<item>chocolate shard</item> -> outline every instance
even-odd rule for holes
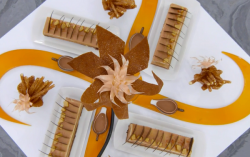
[[[97,76],[101,74],[106,74],[106,71],[102,68],[99,67],[103,65],[102,62],[102,60],[92,52],[88,52],[86,53],[81,55],[75,58],[71,61],[68,64],[75,70],[79,71],[81,73],[86,75],[91,78],[95,78]]]
[[[100,56],[100,57],[103,61],[104,66],[105,65],[108,65],[112,63],[112,59],[108,56],[110,55],[116,59],[117,59],[121,66],[122,63],[121,54],[123,55],[124,54],[125,42],[120,39],[120,38],[103,28],[97,25],[96,28],[97,33],[98,45]]]
[[[128,67],[128,74],[129,74],[133,75],[147,68],[148,67],[149,57],[149,47],[147,37],[143,37],[145,38],[131,50],[127,53],[126,52],[125,57],[128,61],[129,59],[129,64],[134,65]]]
[[[132,87],[137,91],[140,92],[142,92],[141,96],[142,95],[153,95],[158,94],[161,90],[161,89],[163,86],[163,82],[157,75],[156,76],[154,72],[152,72],[154,77],[158,84],[159,85],[153,85],[155,84],[148,83],[144,81],[140,80],[139,79],[134,82]]]

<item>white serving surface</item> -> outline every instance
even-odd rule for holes
[[[0,119],[0,124],[3,128],[23,151],[29,157],[34,157],[39,155],[38,150],[42,144],[52,110],[52,106],[45,104],[55,101],[58,92],[61,87],[75,87],[84,89],[88,87],[89,83],[80,79],[55,71],[40,67],[26,66],[22,66],[11,70],[2,77],[0,83],[0,103],[2,108],[11,116],[21,121],[33,125],[31,126],[26,126],[13,123]],[[188,82],[192,79],[193,75],[196,71],[192,69],[190,60],[184,60],[180,66],[180,72],[177,78],[173,81],[164,81],[164,86],[160,94],[165,95],[182,102],[192,105],[207,108],[218,108],[229,104],[238,98],[244,85],[242,74],[239,68],[232,60],[221,53],[221,51],[226,51],[237,55],[250,63],[250,58],[240,47],[209,15],[203,8],[201,8],[199,21],[196,30],[193,34],[193,40],[187,53],[192,56],[205,55],[217,55],[216,58],[223,57],[222,62],[218,64],[218,68],[223,69],[224,72],[222,77],[226,79],[234,79],[232,84],[223,86],[221,90],[227,89],[231,91],[230,96],[220,96],[218,100],[212,99],[211,101],[218,102],[213,104],[207,103],[202,99],[207,97],[211,99],[216,92],[204,92],[199,89],[201,85],[195,84],[189,87]],[[99,0],[94,0],[90,1],[84,0],[73,0],[69,1],[65,0],[50,0],[45,2],[15,27],[0,39],[0,54],[15,49],[38,49],[53,52],[58,54],[76,56],[69,53],[34,43],[32,39],[32,32],[33,22],[36,16],[35,15],[41,6],[52,7],[58,10],[64,10],[72,14],[86,17],[93,20],[111,24],[119,27],[121,31],[120,36],[122,40],[126,41],[130,30],[141,4],[141,0],[136,0],[137,8],[127,11],[121,18],[110,20],[107,12],[104,12],[102,5]],[[206,144],[206,153],[204,157],[216,157],[250,127],[250,116],[232,124],[216,126],[194,124],[181,121],[140,107],[135,105],[129,105],[129,111],[135,113],[178,125],[203,132],[205,136]],[[16,88],[18,82],[20,82],[19,73],[23,73],[26,75],[45,76],[46,79],[55,81],[56,86],[44,98],[45,103],[44,107],[31,109],[37,113],[29,115],[24,112],[12,112],[14,105],[9,102],[18,96]],[[105,157],[109,155],[112,157],[135,157],[135,155],[129,154],[115,149],[113,143],[114,137],[113,135],[103,155]],[[146,74],[142,73],[143,79],[149,82],[155,83],[154,79]],[[232,73],[236,76],[233,77],[228,73]],[[118,120],[115,119],[115,126]],[[237,86],[237,89],[232,88]],[[228,65],[231,66],[229,70]]]

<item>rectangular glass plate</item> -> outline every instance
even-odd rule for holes
[[[161,0],[156,13],[154,21],[151,27],[150,34],[148,38],[148,40],[150,48],[150,57],[149,61],[148,68],[143,71],[152,77],[152,71],[162,79],[165,80],[171,80],[175,79],[177,75],[182,62],[189,51],[188,49],[190,44],[193,39],[192,38],[193,33],[194,35],[196,24],[197,26],[199,16],[200,8],[200,4],[198,1],[194,0]],[[173,66],[168,69],[156,66],[152,64],[151,64],[153,57],[163,25],[168,13],[169,8],[171,3],[173,3],[187,8],[189,12],[187,15],[190,18],[186,18],[184,22],[187,26],[183,25],[180,35],[184,38],[179,37],[177,42],[182,45],[181,46],[177,44],[176,44],[174,56],[178,59],[178,61],[172,57],[171,66]]]
[[[163,157],[166,153],[167,152],[159,153],[162,152],[158,150],[154,151],[153,149],[144,150],[147,148],[145,147],[139,146],[135,148],[129,143],[124,144],[126,140],[128,127],[130,123],[132,123],[146,126],[166,131],[180,135],[194,138],[194,142],[193,144],[191,157],[200,157],[204,156],[205,152],[205,143],[206,145],[205,139],[203,133],[195,130],[193,130],[183,127],[165,122],[153,119],[146,117],[133,113],[129,112],[129,119],[121,120],[118,121],[115,129],[114,136],[114,147],[119,150],[132,154],[144,157],[153,157],[151,156],[158,157]],[[168,154],[167,156],[172,157],[178,157],[179,155],[172,154]]]
[[[60,39],[49,37],[43,35],[43,31],[45,23],[47,17],[50,17],[53,10],[52,8],[42,7],[40,7],[37,12],[34,22],[33,27],[33,37],[32,37],[34,42],[43,45],[47,46],[79,55],[80,55],[84,53],[92,51],[94,53],[99,56],[99,51],[92,47],[85,46],[83,45],[68,41]],[[69,14],[71,13],[63,12],[58,10],[54,10],[52,17],[53,18],[61,19],[60,18],[64,15],[66,17],[64,21],[69,22],[72,17],[74,17],[72,21],[72,23],[77,23],[78,20],[81,19],[80,21],[81,21],[85,20],[83,24],[83,26],[85,26],[89,27],[93,24],[92,28],[97,24],[99,23],[99,27],[100,26],[104,28],[108,28],[108,30],[119,37],[120,36],[120,32],[119,27],[104,23],[100,23],[97,21],[91,20],[80,16]],[[79,21],[78,25],[80,25]]]
[[[88,138],[86,138],[90,123],[93,111],[88,111],[83,107],[82,113],[80,118],[79,121],[78,126],[74,140],[70,154],[70,157],[80,157],[85,151],[84,142],[85,144],[85,139],[88,140]],[[64,98],[68,97],[73,99],[80,100],[83,92],[85,91],[82,89],[70,87],[64,87],[60,89],[59,94]],[[61,112],[61,108],[60,106],[56,104],[56,102],[62,106],[63,106],[63,104],[64,100],[58,95],[54,104],[54,110],[52,115],[51,116],[51,121],[57,124],[59,119],[56,117],[60,117],[60,114],[55,111],[57,111]],[[46,136],[47,135],[51,137],[53,139],[54,135],[48,132],[43,136],[45,136],[44,143],[50,146],[52,145],[53,140]],[[56,130],[57,126],[53,125],[55,124],[50,123],[48,127],[48,130],[54,133]],[[50,152],[50,148],[44,145],[43,145],[41,150],[46,153],[48,154]],[[44,157],[44,153],[40,153],[40,157]]]

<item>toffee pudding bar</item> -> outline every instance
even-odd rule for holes
[[[192,152],[193,138],[183,136],[168,132],[152,128],[131,123],[128,127],[126,142],[130,143],[136,146],[142,146],[153,149],[166,152],[167,153],[171,153],[176,154],[181,156],[190,157]]]
[[[162,67],[168,70],[171,66],[171,62],[173,58],[178,60],[178,57],[174,57],[175,53],[175,48],[178,43],[178,39],[182,30],[183,25],[185,25],[184,22],[188,11],[187,8],[174,4],[171,4],[168,13],[161,31],[160,35],[154,54],[151,64]]]

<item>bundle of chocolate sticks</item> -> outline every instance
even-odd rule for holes
[[[104,10],[111,10],[108,13],[109,16],[110,14],[110,19],[117,18],[121,17],[126,11],[128,9],[132,9],[136,8],[136,5],[134,0],[102,0],[102,2]]]

